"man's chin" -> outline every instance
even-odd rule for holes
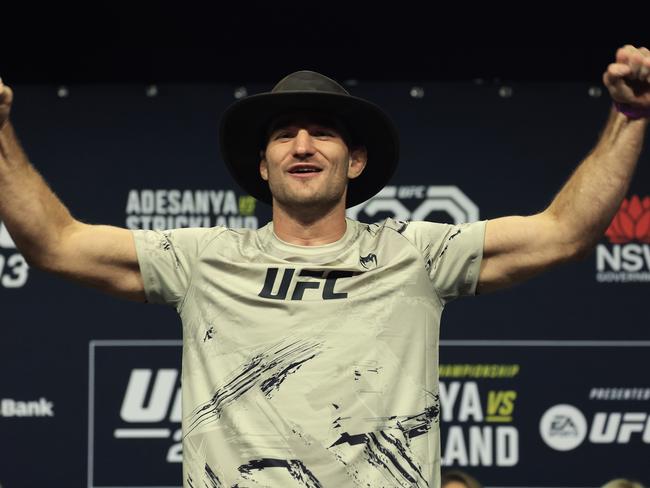
[[[329,209],[334,207],[340,203],[340,199],[335,199],[332,197],[325,197],[321,195],[309,194],[311,195],[299,195],[295,194],[288,196],[284,196],[280,198],[276,197],[276,201],[285,208],[289,208],[299,210],[301,209],[308,210]]]

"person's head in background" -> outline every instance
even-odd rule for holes
[[[459,470],[447,470],[442,472],[441,481],[441,488],[482,488],[482,486],[476,479],[464,472]]]
[[[615,479],[610,481],[605,484],[602,488],[645,488],[642,484],[638,482],[625,479],[619,479]]]

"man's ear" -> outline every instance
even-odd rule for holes
[[[260,160],[259,169],[261,177],[266,181],[268,181],[268,165],[265,157],[265,153],[262,149],[260,152]]]
[[[367,163],[367,151],[365,146],[359,146],[352,149],[349,157],[348,176],[350,179],[354,179],[360,175],[364,169]]]

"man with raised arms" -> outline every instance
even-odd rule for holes
[[[399,151],[398,132],[389,117],[375,104],[350,95],[338,83],[318,73],[303,71],[286,76],[271,92],[239,99],[222,116],[219,141],[225,163],[236,181],[252,196],[273,206],[273,220],[258,230],[224,227],[134,231],[110,226],[85,224],[75,219],[44,182],[19,145],[9,118],[13,95],[11,88],[0,84],[0,216],[19,249],[31,265],[126,299],[174,305],[183,322],[182,412],[184,488],[262,486],[285,487],[439,487],[440,481],[438,368],[437,361],[439,322],[444,305],[456,297],[488,292],[519,283],[551,267],[584,256],[601,237],[627,192],[642,146],[650,113],[650,51],[628,45],[619,49],[602,77],[614,103],[601,137],[550,204],[541,213],[454,225],[393,220],[366,224],[346,218],[345,209],[369,199],[387,184],[397,164]]]

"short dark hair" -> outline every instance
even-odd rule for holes
[[[482,485],[474,478],[468,474],[460,470],[449,470],[443,472],[441,478],[441,487],[444,487],[445,484],[454,481],[463,483],[468,488],[482,488]]]
[[[602,488],[643,488],[643,486],[640,482],[632,480],[619,478],[620,479],[614,479],[605,484]]]
[[[360,145],[355,139],[352,134],[346,123],[338,116],[322,112],[303,111],[299,112],[294,112],[274,117],[266,124],[267,129],[261,142],[261,150],[266,149],[270,135],[279,127],[292,121],[301,119],[314,120],[327,126],[331,127],[341,134],[343,140],[350,150]]]

